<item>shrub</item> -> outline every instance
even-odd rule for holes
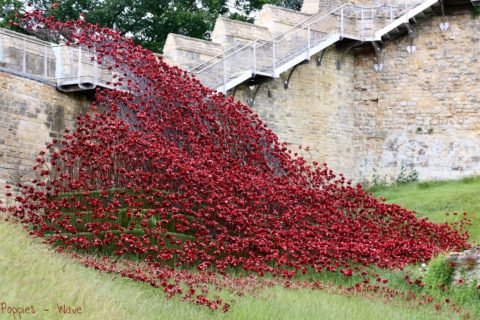
[[[434,290],[440,290],[444,288],[449,287],[452,281],[452,277],[455,269],[447,259],[447,255],[443,254],[432,258],[428,265],[428,269],[425,275],[424,280],[425,285],[430,288]]]
[[[404,161],[401,161],[400,171],[396,179],[395,180],[396,184],[404,184],[408,183],[417,182],[418,180],[418,172],[413,168],[409,170],[411,171],[407,171],[407,167]]]

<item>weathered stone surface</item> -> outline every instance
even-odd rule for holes
[[[309,63],[299,66],[292,74],[288,89],[284,89],[284,81],[288,78],[288,73],[281,74],[281,78],[263,84],[256,94],[253,108],[269,126],[282,140],[287,142],[294,151],[304,155],[309,160],[325,161],[338,171],[343,171],[349,176],[353,175],[355,168],[354,145],[354,115],[352,103],[354,91],[352,77],[354,66],[354,57],[348,54],[342,64],[341,70],[337,70],[336,62],[343,52],[331,47],[326,52],[323,58],[321,67],[316,65],[316,57],[320,58],[321,54],[312,58]],[[251,99],[256,89],[246,86],[242,86],[237,88],[235,97],[251,105]],[[297,149],[301,145],[310,149]]]
[[[302,5],[301,12],[312,14],[314,14],[318,12],[328,12],[335,8],[340,6],[345,3],[349,2],[351,1],[341,0],[304,0]]]
[[[245,44],[257,39],[267,40],[272,38],[268,28],[250,23],[219,17],[216,21],[214,29],[212,32],[212,41],[223,44],[224,48],[229,48],[234,45],[241,44]]]
[[[453,283],[458,283],[459,279],[467,283],[470,283],[474,281],[480,282],[480,247],[478,246],[463,252],[454,252],[450,254],[446,259],[453,264],[454,268],[454,273],[452,279]]]
[[[477,116],[480,109],[480,47],[472,41],[480,27],[480,19],[473,19],[470,14],[449,17],[450,29],[444,33],[439,30],[440,16],[419,22],[415,42],[418,50],[412,55],[407,54],[408,37],[404,36],[387,43],[383,55],[385,67],[382,73],[374,72],[375,55],[373,49],[346,54],[340,71],[335,66],[336,61],[341,60],[345,51],[328,48],[321,64],[318,68],[315,62],[322,54],[312,58],[311,62],[298,67],[294,72],[287,90],[283,89],[283,82],[288,76],[288,72],[278,79],[263,84],[257,93],[253,107],[276,133],[294,149],[301,145],[310,147],[309,152],[302,152],[308,160],[326,161],[334,169],[359,182],[371,181],[374,172],[390,181],[398,176],[402,164],[417,171],[421,180],[440,179],[451,179],[480,174],[480,121]],[[243,87],[237,88],[236,97],[249,104],[255,88]]]
[[[274,6],[270,5],[265,5],[259,13],[258,17],[255,22],[255,24],[265,27],[269,29],[271,34],[275,36],[288,30],[309,18],[312,15],[289,9]]]
[[[76,116],[86,111],[89,103],[84,95],[69,95],[59,92],[52,86],[6,73],[0,71],[0,200],[4,198],[5,192],[4,185],[26,181],[33,179],[31,168],[38,154],[52,138],[60,138],[66,128],[72,128]]]
[[[213,42],[170,33],[168,36],[163,51],[164,52],[163,57],[167,63],[178,66],[182,68],[187,69],[195,66],[206,61],[208,61],[217,56],[221,56],[223,52],[223,48],[220,44]]]
[[[401,161],[417,170],[421,180],[438,179],[450,179],[480,174],[480,163],[478,157],[480,153],[480,123],[477,116],[480,109],[480,63],[477,59],[480,55],[480,46],[473,44],[471,40],[477,33],[480,27],[480,19],[472,19],[470,14],[449,17],[450,27],[448,31],[441,32],[438,26],[441,21],[439,17],[425,20],[418,24],[417,35],[415,42],[417,49],[413,55],[407,54],[408,38],[402,37],[392,42],[387,43],[384,53],[385,70],[377,74],[372,67],[374,57],[370,54],[360,54],[356,56],[354,76],[355,93],[353,102],[355,117],[355,153],[357,167],[355,177],[359,180],[367,180],[372,177],[373,169],[392,178],[398,174]]]

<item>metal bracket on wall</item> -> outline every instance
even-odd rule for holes
[[[416,27],[414,24],[410,23],[406,23],[405,25],[408,31],[409,42],[409,46],[407,46],[407,51],[410,55],[411,54],[415,53],[416,49],[416,47],[414,44],[414,40],[416,33]]]
[[[231,97],[235,98],[235,97],[237,90],[238,86],[235,86],[233,89],[231,96]]]
[[[446,20],[445,10],[444,5],[444,0],[439,0],[441,8],[442,14],[442,21],[439,25],[440,29],[443,31],[444,31],[448,30],[449,26],[449,24]]]
[[[287,78],[287,80],[285,80],[283,84],[284,84],[284,89],[288,89],[291,78],[292,75],[295,70],[301,65],[309,63],[309,62],[310,61],[306,60],[296,65],[291,69]]]
[[[254,106],[256,97],[259,90],[264,83],[264,82],[254,85],[254,87],[253,92],[250,97],[247,101],[248,105],[252,108]]]
[[[362,41],[355,41],[346,48],[342,55],[336,62],[336,66],[337,70],[341,70],[341,67],[344,61],[346,56],[353,48],[358,47],[364,44],[364,42]]]
[[[319,66],[321,66],[325,53],[326,50],[325,49],[321,51],[321,55],[319,56],[317,56],[316,61],[317,68]]]
[[[376,62],[374,65],[374,67],[376,72],[380,72],[383,70],[384,66],[382,59],[383,46],[381,42],[379,42],[373,41],[372,44],[375,50],[376,58]]]

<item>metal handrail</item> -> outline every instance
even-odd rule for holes
[[[379,7],[383,6],[363,6],[348,4],[346,3],[342,5],[319,17],[316,15],[312,16],[300,23],[286,31],[278,35],[271,40],[261,39],[256,39],[244,45],[235,51],[225,56],[223,55],[218,55],[209,60],[210,61],[220,59],[214,63],[209,65],[197,71],[196,73],[200,73],[209,68],[221,62],[225,59],[243,50],[248,47],[250,47],[256,43],[260,41],[274,43],[278,43],[286,38],[286,35],[297,32],[301,30],[338,11],[341,11],[342,8],[348,7],[352,7],[362,9],[370,9]],[[307,25],[299,29],[298,26],[309,20],[314,17],[318,18],[312,21]],[[209,61],[203,63],[188,70],[190,72],[195,69],[206,64]],[[391,8],[401,8],[406,7],[403,5],[396,6],[384,6]],[[406,0],[403,2],[407,3],[410,1]],[[278,39],[279,37],[283,37],[282,39]]]
[[[300,25],[305,23],[321,14],[315,14],[303,20],[290,28],[282,33],[272,38],[272,40],[289,32],[298,28]],[[221,54],[214,57],[204,62],[189,69],[188,72],[192,72],[192,70],[196,69],[201,66],[202,66],[207,63],[216,59],[221,59],[224,55],[225,52],[230,50],[235,47],[236,47],[243,44],[238,44],[233,46],[227,49]],[[256,39],[244,45],[241,49],[249,45],[258,40],[264,40],[262,39]]]
[[[273,43],[277,43],[285,38],[281,38],[283,39],[277,40],[255,39],[248,43],[243,46],[237,50],[224,57],[215,63],[208,66],[196,72],[196,73],[200,73],[209,68],[221,62],[227,58],[241,51],[246,48],[251,47],[259,41]],[[343,5],[325,14],[324,14],[308,24],[310,25],[328,16],[337,11],[342,9],[343,7],[347,5],[348,4],[343,4]],[[285,35],[286,33],[291,31],[293,30],[297,32],[298,32],[299,28],[290,28],[290,29],[280,35]]]
[[[245,44],[239,43],[238,43],[234,45],[225,50],[220,54],[213,57],[189,69],[188,68],[188,72],[193,72],[193,70],[194,70],[201,67],[206,64],[208,64],[213,61],[224,57],[225,53],[238,47],[243,45]]]
[[[294,58],[305,52],[311,57],[312,40],[316,42],[314,46],[333,34],[331,28],[340,30],[334,33],[344,38],[345,34],[361,39],[374,38],[376,35],[374,30],[381,29],[380,25],[371,30],[366,28],[365,21],[377,19],[381,22],[383,26],[388,25],[384,19],[385,8],[390,11],[390,15],[386,14],[386,18],[391,21],[398,19],[404,16],[408,17],[408,12],[426,1],[420,0],[404,0],[400,3],[396,4],[388,4],[384,3],[379,5],[364,6],[345,3],[325,14],[324,13],[312,16],[286,31],[276,36],[270,40],[258,39],[253,40],[226,55],[220,55],[210,60],[216,60],[214,64],[205,62],[189,70],[190,72],[203,66],[204,67],[193,73],[200,77],[201,74],[204,77],[211,78],[210,74],[215,78],[216,72],[204,73],[214,68],[218,69],[223,63],[223,80],[214,80],[215,88],[223,82],[223,91],[227,91],[227,81],[233,80],[239,75],[249,71],[253,74],[257,73],[257,67],[261,68],[262,73],[268,72],[276,75],[279,66]],[[257,53],[259,48],[272,44],[272,64],[270,65],[263,63],[263,66],[257,66]],[[306,43],[297,49],[286,46],[281,46],[283,42],[291,40],[293,36],[307,31],[307,36]],[[247,65],[241,66],[232,65],[227,67],[229,61],[234,56],[242,52],[246,52],[250,59],[247,60]],[[334,20],[332,25],[326,24],[328,30],[323,30],[326,36],[321,36],[322,31],[321,28],[313,27],[319,30],[312,30],[312,26],[322,20],[331,16],[339,18],[339,22]],[[361,18],[357,18],[363,22],[359,25],[350,25],[346,23],[345,19],[352,19],[351,13],[355,19],[360,13]],[[313,39],[311,35],[313,32],[320,33],[320,37]],[[227,71],[227,68],[232,68],[236,71]],[[367,31],[372,33],[367,35]]]
[[[377,5],[358,5],[346,3],[334,9],[328,13],[319,17],[321,18],[334,12],[337,11],[343,7],[346,6],[354,8],[358,8],[360,10],[367,10],[383,8],[388,8],[392,9],[397,8],[404,8],[403,4],[393,5],[388,5],[385,3]],[[227,49],[221,54],[215,56],[210,59],[199,64],[189,69],[188,68],[188,72],[192,72],[197,69],[215,60],[220,60],[226,57],[225,54],[226,52],[238,47],[243,44],[239,43]],[[299,26],[318,16],[320,14],[315,14],[300,22],[290,28],[282,33],[277,35],[273,37],[271,41],[276,41],[278,38],[283,37],[289,33],[298,30]],[[256,41],[261,39],[255,39],[248,43],[243,45],[239,50],[241,50],[250,45],[250,46]],[[202,69],[196,72],[204,71]],[[313,21],[313,23],[317,21]]]
[[[404,0],[396,5],[386,4],[367,6],[354,5],[345,3],[327,13],[319,13],[311,16],[285,31],[269,39],[256,39],[244,44],[237,44],[227,49],[221,54],[190,69],[189,71],[196,70],[195,74],[218,86],[223,83],[223,90],[227,91],[227,86],[232,86],[246,77],[248,72],[252,74],[260,74],[276,76],[278,73],[304,58],[308,59],[322,47],[322,43],[329,37],[331,38],[326,44],[336,41],[334,37],[343,37],[347,35],[356,39],[376,39],[380,30],[389,25],[388,19],[392,22],[404,17],[408,20],[410,10],[426,2],[425,0]],[[29,71],[30,67],[26,67],[27,43],[34,43],[36,49],[29,53],[44,56],[44,67],[39,69],[39,77],[58,80],[70,78],[77,78],[80,83],[80,77],[93,75],[95,81],[106,81],[110,82],[108,72],[99,76],[99,67],[94,60],[85,68],[84,58],[96,55],[85,48],[74,46],[69,46],[72,50],[70,57],[75,55],[70,64],[63,64],[62,51],[65,44],[56,44],[6,30],[0,29],[0,38],[11,37],[23,41],[24,54],[14,63],[25,73],[37,75],[37,71]],[[55,73],[55,78],[50,78],[51,71],[48,67],[52,60],[57,64],[56,72],[60,68],[62,72]],[[73,76],[66,78],[63,72],[65,66]],[[385,14],[384,8],[390,11],[390,18]],[[54,51],[54,58],[50,57],[48,50]],[[0,41],[0,60],[2,57],[2,45]],[[224,79],[220,79],[220,70]],[[242,60],[245,54],[247,60]],[[263,55],[258,52],[261,48]],[[370,22],[367,26],[364,21]],[[18,44],[13,47],[18,49]],[[241,63],[230,63],[232,61]],[[354,19],[353,23],[349,24]]]

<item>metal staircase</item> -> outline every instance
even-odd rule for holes
[[[421,15],[440,0],[370,0],[375,5],[344,4],[328,12],[324,11],[311,15],[292,12],[300,22],[268,39],[258,39],[248,42],[241,42],[227,48],[225,43],[216,43],[220,47],[226,48],[220,56],[217,51],[202,62],[188,71],[205,85],[218,91],[225,93],[230,89],[250,79],[278,78],[282,73],[309,59],[314,55],[342,39],[349,39],[364,42],[377,42],[396,32],[413,18]],[[95,52],[86,48],[46,42],[33,37],[6,30],[0,28],[0,70],[43,81],[56,86],[60,90],[65,92],[86,91],[94,90],[98,86],[108,88],[125,89],[114,84],[115,69],[110,68],[113,62],[103,61],[102,65],[96,63]],[[268,28],[261,26],[269,34],[276,34],[275,27]],[[192,59],[198,62],[203,59]]]
[[[392,0],[378,5],[364,6],[349,4],[344,4],[327,13],[320,13],[312,16],[293,27],[289,30],[274,37],[270,40],[258,39],[246,44],[233,46],[221,54],[188,70],[205,85],[216,90],[224,93],[249,79],[259,77],[278,78],[280,74],[310,58],[317,53],[343,39],[350,39],[365,42],[381,41],[383,36],[396,29],[403,24],[408,24],[411,19],[427,10],[438,2],[438,0]]]

